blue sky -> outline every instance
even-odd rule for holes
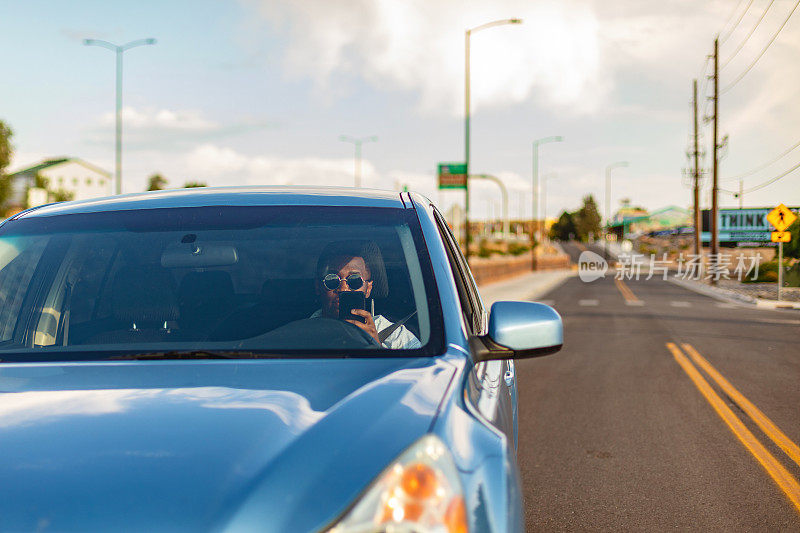
[[[561,134],[567,142],[542,147],[541,173],[550,175],[547,213],[578,206],[582,195],[592,193],[603,206],[603,168],[610,162],[627,159],[632,166],[615,171],[613,203],[624,197],[650,208],[689,204],[690,191],[681,184],[690,119],[691,80],[699,76],[716,31],[726,32],[742,12],[742,20],[721,48],[723,60],[732,53],[767,7],[769,0],[755,0],[747,13],[739,0],[494,1],[265,1],[19,2],[0,0],[0,42],[4,50],[4,84],[0,84],[0,118],[13,127],[16,156],[12,168],[21,168],[49,156],[71,155],[113,170],[114,56],[110,51],[80,44],[85,37],[121,42],[153,36],[159,43],[125,52],[124,191],[144,190],[148,175],[160,171],[174,187],[195,179],[214,185],[275,183],[347,185],[352,184],[352,146],[338,141],[340,135],[378,135],[379,141],[364,146],[364,182],[369,186],[391,189],[405,183],[447,207],[462,196],[435,190],[435,163],[463,159],[463,29],[499,18],[522,17],[524,24],[490,29],[472,36],[473,109],[472,170],[500,175],[509,186],[511,214],[530,213],[531,140]],[[800,13],[795,15],[753,70],[721,100],[721,131],[730,135],[730,146],[722,163],[722,176],[732,176],[765,163],[799,140],[800,104],[795,96],[800,78]],[[723,85],[745,69],[791,10],[795,0],[777,0],[749,40],[723,73]],[[800,204],[800,170],[745,198],[748,205]],[[477,217],[497,209],[499,194],[490,183],[476,184],[473,204]],[[778,174],[800,161],[800,149],[744,181],[745,189]],[[723,193],[721,203],[736,206],[736,200]]]

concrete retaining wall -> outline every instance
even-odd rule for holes
[[[473,257],[470,261],[470,268],[477,284],[480,285],[514,277],[520,275],[531,272],[531,256],[530,253],[512,257],[483,258]],[[538,257],[538,270],[548,270],[570,268],[570,258],[566,255],[550,255]]]

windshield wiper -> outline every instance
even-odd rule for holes
[[[262,354],[246,351],[227,351],[205,350],[197,350],[181,351],[177,350],[175,351],[149,352],[111,356],[107,359],[114,360],[183,360],[206,359],[248,359],[273,358],[278,356],[267,354]]]

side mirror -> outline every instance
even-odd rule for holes
[[[500,359],[516,359],[543,356],[558,352],[563,344],[563,326],[561,317],[552,307],[539,303],[527,302],[502,301],[493,303],[489,316],[489,326],[487,335],[472,338],[470,342],[476,362]]]

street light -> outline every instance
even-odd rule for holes
[[[604,254],[607,261],[609,259],[608,250],[608,231],[610,227],[611,217],[611,171],[616,168],[628,167],[629,163],[626,161],[620,161],[607,165],[605,169],[606,183],[605,203],[606,219],[606,229],[604,237]]]
[[[492,181],[498,185],[501,191],[502,205],[503,229],[503,238],[506,242],[509,238],[510,228],[508,209],[508,192],[506,186],[500,179],[495,176],[487,174],[472,174],[469,179],[483,179]]]
[[[377,136],[372,136],[359,138],[355,138],[343,135],[341,135],[339,139],[340,141],[354,144],[355,153],[354,156],[354,185],[357,189],[361,187],[361,147],[363,143],[374,142],[378,140]]]
[[[138,46],[149,45],[154,45],[157,39],[151,38],[132,41],[120,46],[114,44],[106,41],[94,39],[84,39],[83,44],[89,46],[99,46],[114,51],[116,55],[116,113],[115,160],[115,182],[116,194],[121,194],[122,190],[121,174],[122,130],[122,118],[121,114],[122,104],[122,70],[123,66],[122,59],[123,53],[127,50]]]
[[[537,195],[538,189],[538,151],[539,145],[552,142],[563,142],[563,137],[559,136],[550,136],[533,141],[532,180],[532,224],[530,236],[532,257],[532,270],[537,270],[536,241],[536,220],[538,216],[538,199]]]
[[[509,24],[520,24],[523,20],[515,18],[498,20],[483,24],[465,31],[465,258],[469,262],[469,245],[470,239],[469,216],[469,178],[470,174],[469,170],[470,160],[470,96],[470,38],[472,33],[492,27]]]

